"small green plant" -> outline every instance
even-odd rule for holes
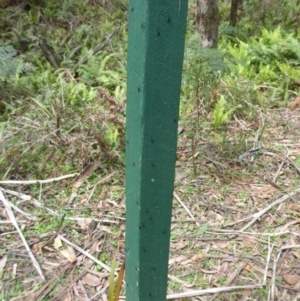
[[[295,93],[293,91],[298,89],[298,80],[300,76],[299,66],[300,54],[300,44],[298,39],[292,34],[285,32],[280,26],[273,30],[262,29],[261,34],[259,38],[250,38],[247,42],[239,40],[234,44],[225,43],[221,46],[227,49],[226,61],[230,70],[231,78],[236,78],[235,82],[238,84],[244,80],[248,80],[248,85],[256,86],[256,98],[269,98],[273,102],[278,99],[285,101]]]
[[[237,107],[231,109],[226,107],[226,103],[225,98],[222,94],[221,96],[217,102],[215,108],[213,112],[214,119],[214,123],[213,124],[216,128],[225,123],[230,119],[231,115]]]
[[[18,57],[17,59],[17,50],[11,45],[0,45],[0,84],[2,82],[1,81],[10,80],[15,80],[18,75],[22,73],[24,73],[30,70],[32,70],[32,66],[28,64],[27,65],[22,62]]]
[[[35,230],[34,230],[36,234],[41,234],[46,233],[53,230],[58,229],[61,223],[61,222],[58,218],[54,217],[49,218],[46,222],[42,221],[39,221],[34,224],[34,226]]]
[[[227,67],[224,61],[223,52],[215,49],[203,48],[199,49],[198,38],[198,34],[193,34],[187,42],[184,66],[182,89],[185,91],[184,96],[187,100],[202,99],[204,100],[204,105],[209,108],[211,97],[211,93],[217,89],[218,89],[220,82],[220,77],[227,72]]]
[[[109,280],[108,300],[111,301],[118,301],[119,299],[121,288],[123,278],[125,269],[125,262],[124,260],[119,271],[118,276],[116,282],[114,280],[115,271],[116,267],[116,259],[114,258],[112,263],[110,275]]]

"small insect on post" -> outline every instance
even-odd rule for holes
[[[187,0],[129,0],[129,24],[127,80],[126,162],[126,301],[165,301],[166,297],[170,231],[176,152],[179,103],[187,10]]]

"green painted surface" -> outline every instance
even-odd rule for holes
[[[128,53],[126,148],[126,301],[166,301],[166,296],[171,214],[176,154],[179,102],[184,46],[184,42],[187,8],[187,0],[129,0],[129,30]]]

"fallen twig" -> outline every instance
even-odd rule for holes
[[[110,180],[111,177],[115,175],[115,172],[113,172],[104,178],[100,180],[95,184],[94,185],[91,192],[88,197],[87,202],[89,202],[97,186],[100,184],[106,183],[109,179]]]
[[[37,200],[28,195],[18,192],[6,189],[4,189],[0,187],[0,191],[1,190],[4,192],[18,197],[24,201],[28,201],[32,202],[33,205],[39,208],[41,208],[48,212],[50,214],[59,218],[60,217],[62,217],[62,215],[61,215],[49,208],[44,206],[44,205]],[[116,221],[105,219],[93,219],[96,221],[101,223],[118,224],[118,222]],[[91,218],[81,217],[64,217],[65,220],[73,220],[77,221],[82,220],[87,220]],[[124,218],[116,217],[116,219],[120,219],[124,220]],[[0,223],[2,223],[1,220]]]
[[[173,195],[186,211],[188,214],[195,222],[198,227],[201,227],[200,223],[196,222],[196,220],[190,211],[187,207],[181,200],[175,191],[174,191]]]
[[[45,278],[39,265],[39,264],[33,255],[28,245],[26,240],[23,235],[16,220],[12,210],[9,203],[5,197],[1,189],[0,190],[0,198],[3,203],[7,213],[10,219],[18,232],[25,247],[32,261],[34,266],[41,277],[43,281]]]
[[[245,267],[247,264],[247,262],[241,262],[237,268],[229,278],[226,283],[228,285],[232,284],[236,278],[241,272]]]
[[[229,292],[239,290],[245,290],[262,288],[264,286],[262,285],[247,285],[243,286],[235,286],[227,287],[213,288],[201,290],[194,290],[187,292],[173,294],[167,295],[167,300],[177,299],[189,297],[203,296],[204,295],[220,293],[225,292]],[[121,295],[120,299],[125,299],[125,297]]]
[[[251,289],[262,288],[262,285],[247,285],[243,286],[237,286],[227,287],[213,288],[202,290],[197,290],[188,292],[173,294],[167,295],[167,299],[170,300],[180,298],[190,297],[218,293],[234,291],[239,290],[247,290]]]
[[[27,180],[23,181],[13,180],[8,180],[0,181],[0,184],[3,185],[25,185],[38,184],[42,184],[51,183],[74,177],[78,175],[78,173],[74,173],[74,174],[65,175],[55,178],[43,180]]]
[[[110,267],[109,267],[97,259],[89,253],[83,249],[77,246],[65,238],[61,235],[58,235],[59,238],[63,241],[70,245],[75,249],[93,261],[97,264],[99,265],[106,270],[110,272],[111,271]],[[117,276],[117,273],[116,274]]]
[[[276,183],[278,177],[285,162],[286,161],[282,161],[278,168],[276,173],[273,178],[273,183]]]
[[[270,237],[268,237],[268,250],[267,261],[265,269],[265,271],[263,279],[263,285],[266,285],[266,282],[268,273],[269,265],[271,257],[271,254],[274,247],[274,244],[270,244]]]
[[[300,192],[300,188],[299,188],[294,191],[278,199],[265,208],[260,211],[256,213],[251,216],[252,220],[239,231],[244,231],[255,223],[258,219],[272,208],[277,205],[278,205],[286,200],[290,198],[296,194]]]
[[[22,193],[6,189],[4,189],[0,187],[0,190],[7,193],[18,197],[24,201],[29,201],[33,203],[36,207],[45,209],[49,214],[59,217],[60,215],[51,209],[46,207],[38,201],[30,196],[27,195]]]

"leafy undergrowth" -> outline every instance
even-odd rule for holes
[[[215,294],[201,298],[201,300],[257,300],[295,300],[300,288],[299,285],[300,275],[297,267],[299,258],[299,216],[300,208],[298,201],[300,190],[299,183],[300,161],[298,135],[300,117],[299,110],[277,109],[260,112],[260,119],[255,123],[246,122],[237,118],[228,124],[223,142],[218,142],[202,129],[201,134],[196,142],[186,137],[180,137],[179,142],[177,172],[175,187],[171,242],[171,263],[169,269],[170,279],[169,290],[218,288],[229,286],[255,285],[252,289],[248,288]],[[240,146],[241,136],[245,144]]]
[[[245,300],[249,298],[267,300],[293,300],[299,292],[300,275],[298,270],[299,250],[299,208],[298,200],[300,192],[298,184],[300,168],[296,162],[300,162],[298,136],[300,110],[277,109],[264,112],[257,123],[250,123],[237,119],[228,124],[223,142],[213,142],[206,139],[214,133],[206,133],[204,128],[198,139],[193,141],[183,133],[179,137],[177,169],[174,196],[169,269],[169,297],[175,299],[176,293],[185,291],[238,286],[247,286],[243,289],[201,296],[201,300]],[[72,175],[37,183],[20,183],[1,182],[1,190],[12,208],[20,229],[39,264],[46,280],[43,281],[11,222],[12,218],[3,211],[2,218],[1,252],[2,298],[13,300],[78,300],[95,296],[96,300],[105,300],[109,278],[109,268],[115,255],[120,265],[124,259],[124,170],[100,170],[91,165],[78,176]],[[260,149],[250,155],[248,151],[257,141]],[[240,134],[244,138],[246,145],[239,149]],[[264,129],[258,141],[257,137],[263,127]],[[87,252],[93,258],[87,258]]]
[[[1,12],[0,25],[1,30],[0,63],[3,67],[0,76],[0,175],[1,220],[0,251],[0,300],[106,300],[109,295],[110,268],[116,265],[117,272],[124,260],[124,133],[125,129],[126,2],[120,1],[64,1],[32,2],[30,6],[12,6],[23,1],[8,1]],[[295,98],[290,110],[283,107],[299,92],[298,43],[296,38],[280,30],[263,31],[259,41],[251,37],[248,42],[222,39],[222,52],[205,50],[199,56],[197,36],[194,32],[194,21],[189,17],[181,100],[181,120],[179,132],[170,252],[168,298],[178,300],[295,300],[300,289],[299,256],[299,226],[298,183],[300,159],[298,137],[300,121],[299,98]],[[194,290],[191,296],[185,298],[178,293]],[[253,61],[245,60],[251,53]],[[214,293],[202,290],[214,288]]]

